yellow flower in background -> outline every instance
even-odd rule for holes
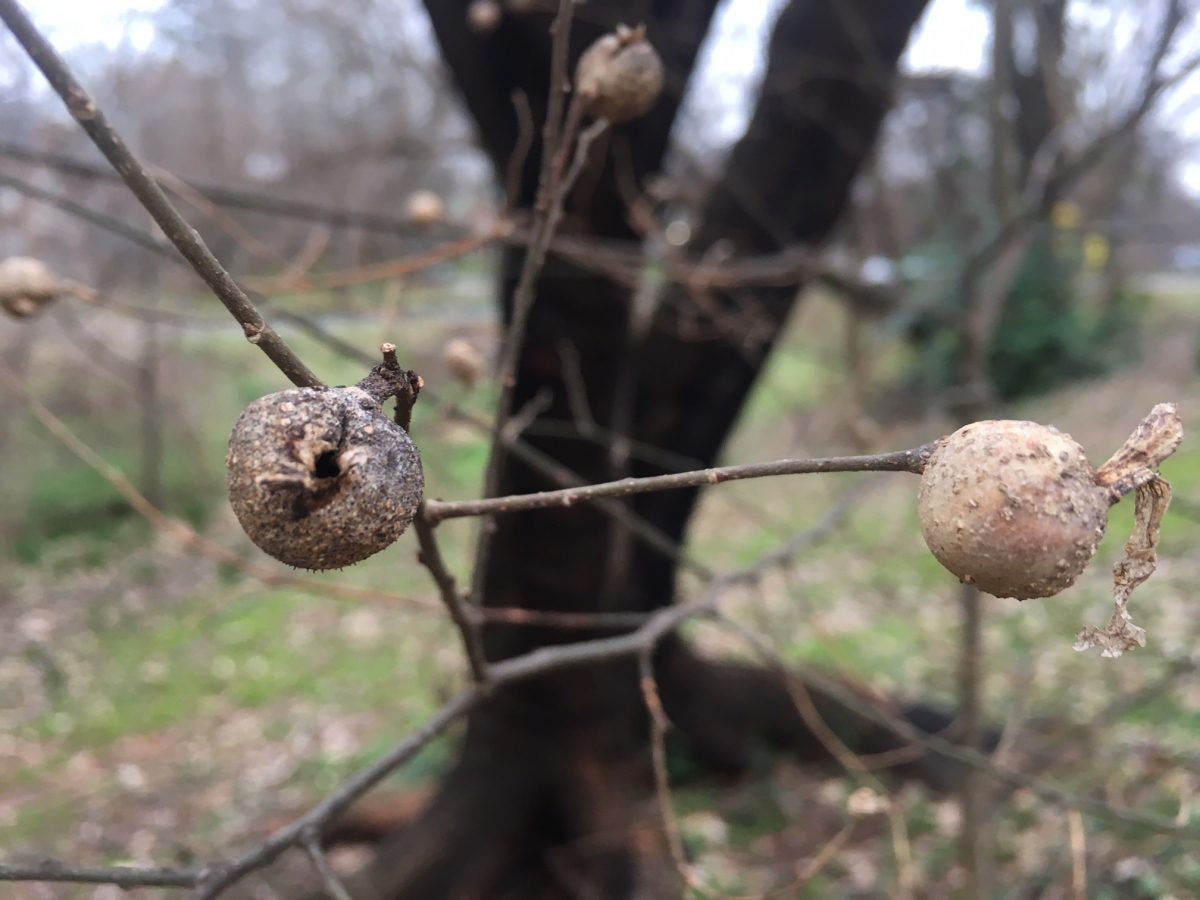
[[[1060,230],[1075,230],[1081,225],[1082,215],[1080,208],[1075,204],[1063,201],[1056,204],[1052,211],[1052,220],[1055,227]]]
[[[1106,237],[1097,233],[1089,233],[1083,239],[1083,264],[1086,271],[1099,271],[1104,269],[1109,259],[1110,253],[1110,244]]]

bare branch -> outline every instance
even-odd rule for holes
[[[460,502],[426,501],[427,514],[434,524],[446,519],[569,506],[602,498],[622,497],[649,492],[719,484],[725,482],[787,475],[879,471],[921,473],[934,445],[928,444],[912,449],[874,455],[803,459],[784,459],[767,462],[712,468],[665,475],[626,479],[560,490]]]
[[[707,892],[698,882],[690,870],[671,793],[667,763],[665,737],[670,723],[662,703],[654,674],[652,655],[647,649],[639,654],[639,682],[651,729],[651,755],[656,797],[661,823],[671,858],[682,881],[692,890],[707,896]]]
[[[309,828],[302,838],[302,844],[305,852],[317,870],[322,880],[325,889],[334,900],[353,900],[347,889],[332,868],[321,845],[319,831],[315,828]]]
[[[988,755],[955,743],[942,736],[922,732],[904,718],[869,702],[841,683],[805,666],[797,675],[857,713],[915,744],[980,771],[999,783],[1012,788],[1025,789],[1054,805],[1063,808],[1076,808],[1097,818],[1117,825],[1141,827],[1158,833],[1200,838],[1200,825],[1179,821],[1138,810],[1113,807],[1100,797],[1074,794],[1046,780],[998,766]],[[739,632],[764,652],[773,655],[768,642],[746,629],[736,626]]]
[[[262,293],[302,292],[318,292],[400,278],[411,275],[480,250],[504,236],[512,229],[510,223],[502,222],[479,234],[471,235],[438,245],[427,251],[416,255],[341,271],[323,273],[319,276],[297,275],[286,275],[280,278],[245,278],[246,283]]]
[[[517,141],[509,160],[505,180],[505,194],[507,207],[511,209],[518,205],[521,175],[533,143],[535,128],[532,112],[528,97],[522,90],[515,90],[511,96],[518,123],[518,134]]]
[[[651,617],[652,613],[627,612],[582,612],[578,613],[530,609],[519,607],[487,607],[478,609],[474,612],[484,622],[512,625],[526,625],[551,628],[591,630],[608,628],[620,630],[640,627]]]
[[[71,114],[122,178],[130,190],[178,250],[242,327],[248,341],[261,349],[290,381],[299,386],[321,386],[322,382],[296,355],[264,319],[250,299],[216,258],[200,236],[184,219],[113,128],[95,102],[74,77],[66,63],[36,28],[15,0],[0,0],[0,17],[59,96]]]
[[[289,847],[296,845],[307,831],[332,820],[361,796],[414,756],[424,747],[481,703],[490,689],[588,663],[627,656],[656,646],[664,636],[694,617],[711,614],[715,608],[716,592],[711,591],[704,599],[691,604],[668,608],[654,615],[635,632],[618,637],[598,639],[554,647],[544,647],[491,666],[489,685],[477,685],[457,695],[423,726],[374,763],[349,779],[313,809],[231,863],[213,868],[191,900],[211,900],[250,872],[268,865]]]
[[[547,112],[543,128],[542,158],[530,240],[512,297],[511,315],[502,340],[498,371],[500,393],[492,426],[493,437],[485,469],[484,492],[486,496],[494,496],[499,488],[505,444],[505,427],[510,416],[516,381],[516,371],[533,305],[536,281],[545,261],[548,246],[564,202],[565,187],[554,178],[555,161],[559,153],[559,130],[566,93],[569,89],[567,70],[571,22],[575,5],[573,0],[560,0],[557,14],[551,25],[551,63]],[[492,531],[486,528],[479,530],[472,581],[472,593],[479,595],[490,552]]]
[[[68,865],[58,860],[49,859],[33,864],[0,864],[0,881],[31,881],[51,883],[112,884],[124,889],[143,887],[186,888],[198,886],[204,878],[207,870],[194,868],[168,868],[119,866],[106,868]]]
[[[350,778],[324,800],[306,814],[228,864],[214,867],[192,896],[192,900],[211,900],[250,872],[268,865],[287,849],[298,844],[306,833],[333,819],[374,786],[413,757],[436,737],[443,733],[482,701],[484,693],[476,688],[461,693],[444,706],[424,725],[410,735],[377,761]]]
[[[1082,816],[1077,809],[1069,809],[1067,813],[1069,836],[1072,858],[1072,895],[1075,900],[1086,900],[1087,892],[1086,838]]]
[[[476,684],[488,681],[488,667],[478,628],[478,622],[460,595],[454,578],[447,567],[441,553],[434,528],[422,507],[413,523],[419,546],[418,559],[428,570],[438,588],[442,600],[460,634],[472,676]]]
[[[201,183],[189,180],[187,184],[204,198],[220,206],[283,219],[319,223],[335,228],[356,229],[371,232],[411,236],[425,231],[406,218],[361,210],[339,208],[252,191],[238,190],[222,185]],[[0,156],[51,168],[76,178],[110,181],[121,177],[103,167],[73,157],[36,149],[9,141],[0,140]]]

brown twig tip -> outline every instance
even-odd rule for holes
[[[384,362],[373,367],[366,377],[357,383],[357,387],[364,391],[381,404],[394,397],[396,401],[395,422],[408,432],[411,419],[411,413],[424,383],[423,379],[414,371],[404,369],[397,360],[394,345],[382,344]]]
[[[935,451],[946,441],[946,436],[938,439],[915,448],[911,451],[912,464],[908,471],[918,475],[923,475]]]
[[[622,23],[617,25],[615,32],[618,40],[622,46],[627,46],[647,40],[646,39],[646,26],[643,22],[635,26],[632,26]]]

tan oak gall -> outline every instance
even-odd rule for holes
[[[14,318],[20,319],[33,317],[67,290],[67,286],[49,270],[41,260],[25,257],[11,257],[0,261],[0,309]]]
[[[339,568],[361,561],[392,544],[414,519],[423,497],[423,473],[419,452],[404,428],[386,416],[382,404],[390,396],[396,396],[398,415],[406,423],[421,380],[395,364],[394,347],[385,344],[385,361],[357,386],[332,388],[296,388],[264,396],[246,407],[232,430],[226,461],[230,503],[244,531],[259,548],[285,564],[312,570]]]
[[[587,113],[597,119],[605,119],[615,125],[641,116],[653,106],[662,91],[664,78],[663,64],[654,48],[646,39],[644,25],[633,28],[620,24],[615,31],[596,40],[580,57],[575,73],[575,91]]]
[[[503,17],[503,11],[499,3],[494,0],[473,0],[467,10],[467,22],[469,27],[478,34],[488,34],[497,28]]]
[[[443,350],[443,364],[452,377],[467,388],[473,387],[484,370],[485,362],[482,353],[470,342],[463,338],[456,337],[447,342]]]
[[[410,194],[406,202],[406,215],[410,222],[418,226],[427,227],[435,225],[444,221],[446,217],[446,208],[444,202],[440,196],[432,191],[421,189]]]
[[[995,596],[1023,599],[1053,596],[1071,585],[1090,562],[1104,533],[1113,496],[1096,482],[1096,474],[1080,444],[1052,427],[1024,421],[985,421],[968,424],[937,444],[922,475],[918,504],[922,534],[934,557],[961,580]]]

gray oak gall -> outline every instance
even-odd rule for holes
[[[226,462],[230,503],[244,531],[260,549],[288,565],[315,570],[338,568],[356,563],[390,546],[414,519],[423,498],[424,481],[419,451],[404,428],[386,416],[382,404],[389,389],[378,387],[389,370],[384,364],[358,386],[333,388],[297,388],[271,394],[254,401],[242,412],[231,434]],[[415,387],[404,414],[415,399]]]

